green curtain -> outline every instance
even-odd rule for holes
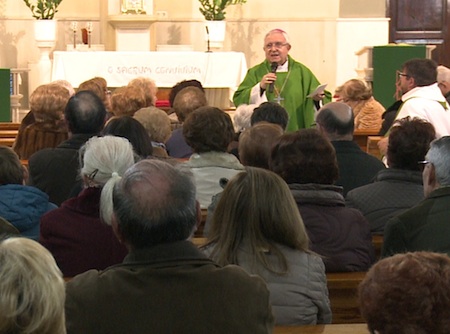
[[[373,67],[373,96],[386,108],[395,102],[394,94],[395,94],[396,71],[401,69],[401,65],[408,60],[414,58],[426,58],[426,45],[387,45],[385,46],[375,46],[373,49],[372,59]]]
[[[11,122],[10,100],[11,88],[12,83],[11,80],[10,69],[0,69],[0,122]]]

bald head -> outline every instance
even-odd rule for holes
[[[117,232],[130,248],[137,249],[150,247],[157,244],[185,240],[191,235],[196,224],[197,214],[195,187],[192,177],[188,171],[159,160],[151,160],[147,159],[139,162],[130,168],[124,175],[122,180],[115,186],[113,196],[113,207]]]
[[[354,117],[352,109],[347,104],[340,102],[332,102],[324,105],[318,112],[316,118],[316,124],[318,125],[318,129],[331,140],[353,140],[354,122]]]
[[[205,93],[199,88],[191,86],[184,88],[178,92],[174,99],[173,108],[180,122],[184,122],[188,115],[195,110],[201,107],[207,106],[207,101]]]

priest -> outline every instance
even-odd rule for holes
[[[288,54],[291,47],[287,33],[280,29],[275,29],[268,32],[265,37],[263,50],[264,49],[266,57],[264,62],[251,68],[233,96],[233,101],[236,107],[242,104],[258,104],[268,101],[275,101],[282,105],[289,113],[289,121],[286,131],[294,131],[303,128],[310,128],[314,123],[314,117],[315,111],[319,108],[321,103],[326,103],[331,101],[331,94],[327,92],[314,75],[309,68],[293,59]]]

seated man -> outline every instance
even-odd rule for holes
[[[423,165],[424,169],[422,173],[425,199],[417,205],[404,213],[389,220],[385,229],[384,242],[381,256],[386,257],[397,253],[401,253],[411,251],[430,251],[450,254],[450,240],[448,236],[450,232],[449,216],[450,210],[450,136],[444,136],[437,140],[433,141],[424,161],[418,162]]]
[[[406,118],[396,122],[389,135],[389,145],[387,153],[387,161],[389,168],[380,170],[375,177],[375,182],[354,189],[347,194],[346,202],[348,207],[352,207],[360,210],[370,223],[371,233],[383,234],[386,222],[391,218],[414,206],[424,198],[423,194],[422,177],[418,161],[423,161],[431,142],[435,137],[435,131],[433,125],[421,119],[412,119]]]
[[[105,107],[99,97],[90,91],[81,91],[71,97],[63,114],[69,130],[69,139],[68,139],[55,148],[48,148],[40,150],[30,157],[29,162],[30,177],[27,183],[36,187],[48,194],[51,201],[58,205],[70,197],[71,191],[78,183],[79,167],[80,169],[78,152],[80,148],[87,140],[101,131],[105,123],[106,113]]]
[[[67,333],[121,333],[271,333],[273,324],[268,291],[262,278],[250,276],[237,266],[220,266],[205,257],[188,239],[191,235],[200,216],[199,207],[195,197],[195,187],[192,177],[186,169],[174,167],[165,162],[157,160],[142,160],[128,170],[114,187],[112,199],[101,208],[106,222],[111,224],[119,240],[127,246],[129,253],[122,264],[111,267],[103,271],[92,270],[77,276],[67,284],[66,313]],[[106,212],[113,212],[110,217]]]
[[[331,102],[323,106],[318,112],[316,119],[317,129],[330,140],[335,149],[339,167],[339,177],[335,184],[343,187],[344,196],[352,189],[371,183],[378,172],[385,168],[384,164],[379,160],[373,156],[363,152],[357,144],[353,141],[354,123],[354,117],[352,109],[346,104],[341,102]]]

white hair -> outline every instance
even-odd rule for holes
[[[236,108],[233,118],[233,123],[235,132],[238,133],[243,131],[251,127],[251,123],[250,120],[254,110],[258,105],[256,104],[252,104],[248,105],[246,104],[242,104]]]
[[[276,33],[281,33],[285,39],[286,43],[288,43],[290,46],[290,39],[288,34],[283,30],[279,28],[277,28],[269,31],[265,36],[264,40],[270,35]]]
[[[64,312],[65,294],[65,288],[62,274],[50,252],[34,240],[24,238],[12,238],[4,240],[0,244],[0,333],[17,333],[24,334],[39,333],[43,334],[66,333]]]
[[[450,83],[450,69],[442,65],[439,65],[437,68],[437,82],[440,83],[445,82]]]
[[[87,181],[103,187],[100,202],[100,206],[104,203],[108,203],[112,195],[112,190],[115,184],[121,177],[129,167],[133,165],[135,161],[135,157],[131,143],[125,138],[114,136],[106,136],[104,137],[93,137],[81,148],[82,160],[81,176],[87,178]],[[108,214],[112,213],[112,207],[108,212]]]
[[[425,159],[433,164],[435,171],[436,179],[440,186],[450,186],[450,136],[445,136],[431,142],[429,151],[427,153]]]
[[[75,93],[75,91],[71,83],[66,80],[56,80],[51,83],[57,84],[65,88],[69,91],[70,96],[73,96]]]

